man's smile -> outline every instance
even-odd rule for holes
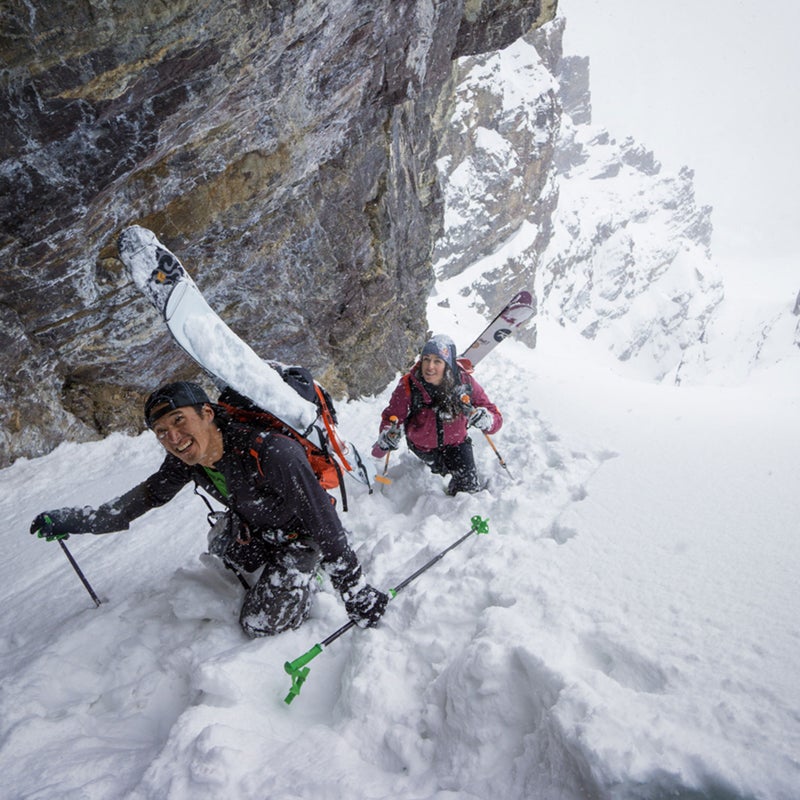
[[[156,424],[153,430],[165,449],[189,466],[203,465],[210,466],[218,461],[222,456],[224,451],[222,435],[214,420],[214,410],[207,404],[198,409],[193,407],[181,407],[165,414]]]

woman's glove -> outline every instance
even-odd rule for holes
[[[486,431],[490,429],[494,422],[493,414],[483,407],[476,407],[469,416],[468,421],[468,426],[478,428],[479,430]]]
[[[377,441],[377,446],[384,451],[394,450],[398,449],[402,436],[402,429],[398,426],[390,426],[382,430],[379,435]]]

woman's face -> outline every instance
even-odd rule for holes
[[[442,382],[446,367],[446,362],[441,358],[432,354],[425,354],[421,360],[421,373],[424,380],[432,385],[437,386]]]

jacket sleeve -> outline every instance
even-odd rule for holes
[[[122,495],[94,509],[90,506],[66,508],[46,512],[53,521],[53,533],[82,533],[103,534],[127,530],[131,522],[148,511],[164,504],[174,497],[178,492],[190,479],[190,473],[179,460],[168,455],[158,471]]]
[[[398,383],[392,394],[388,405],[382,412],[379,432],[387,428],[391,425],[391,417],[397,417],[401,424],[405,423],[410,412],[410,391],[408,387],[407,377],[405,375]]]
[[[501,413],[495,404],[491,402],[483,388],[480,385],[472,376],[469,376],[469,382],[472,388],[471,393],[471,404],[475,407],[482,407],[487,409],[491,414],[493,418],[493,423],[491,427],[485,431],[488,434],[495,434],[502,426],[503,422],[503,418]]]

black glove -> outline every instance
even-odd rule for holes
[[[30,528],[30,533],[46,540],[46,541],[61,540],[69,538],[69,532],[59,530],[59,527],[50,514],[45,512],[40,514],[32,521]]]
[[[386,608],[389,599],[388,595],[367,584],[353,594],[347,594],[343,595],[344,602],[349,618],[361,628],[375,627]]]
[[[402,437],[402,429],[398,426],[391,426],[382,430],[379,434],[377,441],[377,445],[382,451],[397,450]]]

